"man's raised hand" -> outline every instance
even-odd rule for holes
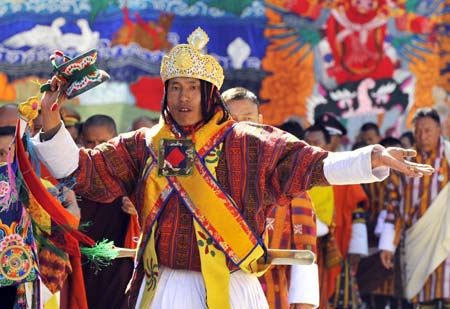
[[[416,156],[416,151],[411,149],[405,149],[397,147],[391,147],[385,148],[380,145],[375,145],[372,151],[372,168],[383,166],[391,168],[397,170],[410,177],[421,177],[425,175],[430,175],[434,172],[434,168],[430,165],[417,163],[406,160],[406,158]]]

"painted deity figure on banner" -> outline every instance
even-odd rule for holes
[[[291,48],[288,56],[300,56],[299,62],[303,60],[310,52],[314,52],[314,74],[316,81],[312,96],[308,99],[307,110],[308,118],[311,122],[323,113],[330,112],[341,118],[347,118],[347,126],[351,128],[356,119],[355,127],[360,127],[360,122],[375,121],[385,118],[380,126],[383,131],[393,127],[399,130],[403,120],[401,116],[405,114],[411,106],[414,77],[406,66],[413,61],[423,61],[422,53],[432,53],[427,44],[434,36],[436,25],[431,14],[437,14],[441,7],[438,0],[425,3],[419,1],[414,5],[406,2],[401,4],[394,1],[378,0],[343,0],[334,2],[328,1],[288,1],[285,5],[285,9],[270,4],[266,5],[281,17],[281,23],[269,25],[268,29],[278,29],[277,33],[267,36],[279,51]],[[288,38],[288,41],[280,41]]]

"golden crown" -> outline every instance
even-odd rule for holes
[[[172,78],[179,77],[189,77],[203,80],[213,83],[219,90],[222,85],[224,78],[223,69],[217,60],[213,57],[209,55],[203,55],[199,52],[205,47],[209,40],[208,35],[199,27],[191,33],[187,40],[189,44],[180,44],[175,46],[169,53],[163,57],[160,70],[160,74],[163,82]]]

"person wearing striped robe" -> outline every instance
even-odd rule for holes
[[[316,254],[316,231],[315,212],[309,193],[304,192],[292,199],[286,207],[279,207],[275,205],[267,210],[266,227],[268,235],[270,249],[287,249],[310,250]],[[267,299],[270,309],[289,309],[291,303],[297,303],[319,306],[319,299],[317,265],[277,265],[270,268],[264,275],[259,278]],[[230,111],[232,118],[237,121],[248,121],[256,123],[263,123],[263,117],[259,109],[260,102],[254,93],[244,87],[235,87],[223,92],[221,96]],[[285,129],[284,131],[292,134],[301,139],[301,130],[293,130]]]
[[[436,172],[431,175],[420,178],[412,178],[397,174],[391,175],[391,184],[388,189],[387,196],[387,206],[388,214],[382,228],[379,246],[383,265],[387,268],[393,267],[393,253],[400,242],[402,235],[406,235],[405,242],[405,251],[408,247],[408,234],[429,215],[434,207],[438,207],[436,201],[442,198],[441,194],[445,194],[444,189],[448,186],[450,169],[449,164],[449,143],[441,135],[441,125],[439,115],[435,109],[419,109],[413,119],[417,156],[411,160],[413,162],[429,164],[433,166]],[[405,263],[405,294],[415,304],[421,308],[450,308],[450,253],[436,262],[434,252],[427,252],[426,248],[422,242],[417,241],[417,245],[413,243],[409,247],[417,250],[419,257],[413,256],[414,250],[406,251],[404,255]],[[407,267],[411,265],[413,257],[419,261],[415,269],[429,268],[429,271],[424,274],[420,280],[408,274]],[[424,238],[433,225],[439,225],[438,217],[443,216],[444,212],[432,219],[435,223],[431,224],[421,231],[420,238]],[[408,292],[409,287],[414,285],[420,287]],[[443,224],[437,228],[444,230],[447,224]],[[426,253],[431,254],[431,259],[425,258]],[[433,260],[436,267],[431,267]],[[436,239],[435,243],[442,243]]]

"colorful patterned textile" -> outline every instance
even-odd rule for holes
[[[323,161],[327,153],[319,148],[312,147],[293,138],[288,134],[273,127],[247,123],[237,123],[224,139],[223,147],[216,170],[217,179],[223,190],[230,195],[256,235],[263,235],[267,208],[274,204],[287,205],[291,198],[314,185],[327,184],[323,174]],[[146,243],[153,220],[158,217],[158,228],[156,232],[158,261],[163,265],[172,268],[194,270],[200,271],[197,243],[195,241],[191,215],[174,195],[167,201],[167,205],[161,213],[149,213],[143,202],[143,188],[153,180],[143,173],[146,161],[151,154],[148,146],[153,147],[151,136],[157,132],[147,129],[122,135],[100,149],[90,150],[80,150],[79,170],[75,174],[78,180],[74,190],[92,200],[112,201],[115,197],[129,194],[136,189],[138,197],[136,207],[140,217],[140,222],[145,236],[139,247],[141,253]],[[134,301],[143,275],[142,262],[140,258],[132,283],[132,289]]]
[[[37,248],[32,228],[31,218],[28,212],[23,206],[22,201],[20,201],[17,191],[11,192],[11,186],[16,186],[15,181],[11,185],[11,181],[8,175],[8,167],[7,164],[0,166],[0,183],[2,190],[0,194],[0,198],[6,197],[10,194],[7,200],[8,206],[3,208],[6,209],[0,212],[0,288],[13,285],[18,285],[24,282],[35,281],[38,277],[38,261]],[[12,168],[17,170],[17,162],[14,162]]]
[[[197,130],[192,138],[186,139],[177,138],[171,129],[171,125],[158,124],[157,133],[152,136],[152,144],[160,148],[150,147],[151,155],[144,170],[151,180],[147,185],[144,193],[147,199],[145,210],[149,213],[161,212],[171,196],[177,195],[183,204],[192,213],[199,252],[203,278],[205,283],[207,307],[217,307],[230,308],[228,287],[229,271],[226,265],[226,257],[246,272],[256,275],[260,270],[257,262],[264,254],[265,250],[261,235],[255,235],[242,216],[237,210],[235,203],[216,183],[214,165],[204,163],[206,159],[211,160],[210,153],[216,153],[216,145],[220,145],[223,139],[232,129],[233,121],[219,122],[224,114],[218,112],[210,121]],[[151,244],[147,244],[144,255],[144,267],[146,274],[146,282],[153,282],[155,270],[159,273],[158,269],[157,258],[154,245],[150,248]],[[155,289],[145,288],[142,299],[149,304]],[[149,229],[145,224],[142,229]],[[149,224],[154,226],[155,220]]]
[[[267,228],[269,239],[269,248],[284,249],[298,249],[311,250],[316,254],[316,229],[315,216],[311,200],[306,192],[293,199],[289,206],[283,207],[274,207],[267,218]],[[288,298],[288,294],[290,282],[290,266],[272,266],[263,276],[259,278],[265,292],[270,308],[282,309],[289,308]]]
[[[12,191],[9,199],[12,207],[0,213],[0,229],[2,230],[0,240],[0,259],[1,263],[0,270],[0,286],[11,284],[16,285],[21,282],[34,281],[29,286],[32,290],[33,305],[27,304],[24,288],[18,288],[16,294],[16,305],[21,308],[24,306],[39,307],[40,301],[39,285],[41,281],[53,293],[61,290],[72,270],[68,254],[59,248],[65,245],[64,237],[60,230],[54,228],[54,223],[50,216],[37,201],[23,180],[20,171],[16,171],[15,185],[18,185],[17,191]],[[3,187],[11,183],[5,176],[6,164],[0,168],[0,177]],[[18,161],[12,163],[13,170],[17,170]]]
[[[173,159],[172,154],[177,153],[177,157],[183,158],[192,153],[193,157],[192,170],[191,174],[184,174],[158,178],[156,168],[151,166],[147,167],[153,172],[154,191],[149,193],[153,195],[156,208],[162,192],[168,195],[177,194],[182,202],[190,211],[197,221],[233,263],[240,266],[244,271],[253,273],[256,269],[248,259],[261,257],[264,253],[261,243],[261,234],[255,235],[245,220],[239,212],[233,200],[221,189],[214,176],[215,172],[209,171],[203,162],[215,148],[232,129],[233,122],[229,121],[222,124],[216,124],[223,115],[219,113],[210,121],[195,132],[195,149],[184,150],[184,146],[175,146],[170,148],[170,152],[164,158],[158,157],[158,168],[163,163],[171,166],[174,171],[177,163],[180,159]],[[174,144],[182,144],[183,139],[176,139],[168,126],[164,126],[152,137],[153,145],[159,145],[161,153],[161,148],[168,139]],[[152,164],[156,164],[154,148],[153,155]],[[150,212],[157,211],[150,207]],[[167,196],[162,202],[166,204]],[[148,227],[144,225],[144,230]]]
[[[317,216],[317,218],[328,226],[334,226],[334,209],[335,205],[333,188],[331,185],[326,187],[317,187],[313,188],[308,191],[312,200]],[[319,276],[319,308],[328,308],[328,289],[326,259],[328,239],[328,235],[317,237],[317,261]]]
[[[396,243],[400,238],[402,230],[412,226],[418,219],[422,217],[428,208],[439,193],[449,181],[450,167],[449,162],[446,160],[444,152],[444,140],[441,138],[439,145],[434,151],[427,153],[418,151],[418,155],[412,160],[415,162],[429,164],[435,168],[435,173],[429,176],[425,176],[420,178],[409,178],[402,176],[395,175],[392,181],[393,185],[389,188],[388,216],[385,222],[395,223],[396,229]],[[444,298],[450,298],[450,287],[448,283],[450,279],[450,256],[445,261],[440,264],[428,278],[424,286],[417,296],[412,299],[412,302],[426,302]]]
[[[110,78],[108,74],[104,71],[96,68],[95,63],[97,59],[97,51],[94,48],[72,59],[60,51],[55,51],[50,57],[55,74],[59,78],[68,81],[66,88],[63,89],[68,99],[70,99],[92,88],[97,86]],[[42,92],[47,91],[51,88],[49,83],[41,85],[40,90]],[[64,58],[64,63],[58,64],[56,60],[58,56]]]
[[[59,291],[66,280],[68,275],[72,270],[68,256],[63,250],[57,250],[55,243],[61,241],[61,233],[52,229],[52,221],[50,217],[23,185],[20,172],[16,172],[15,185],[19,185],[17,191],[13,191],[9,199],[11,203],[7,210],[0,212],[0,264],[0,287],[11,285],[19,285],[24,282],[32,281],[37,283],[29,285],[33,289],[32,296],[36,300],[35,306],[41,302],[37,288],[39,277],[52,293]],[[3,165],[0,169],[0,178],[4,188],[11,183],[5,173],[7,166]],[[16,303],[19,307],[26,305],[26,298],[21,296],[22,289],[18,289]],[[12,163],[13,170],[17,170],[17,160]]]
[[[47,256],[43,254],[42,258],[49,257],[49,264],[52,264],[51,260],[58,255],[63,258],[64,262],[61,261],[58,266],[54,270],[57,275],[56,280],[50,279],[50,287],[57,287],[66,275],[65,271],[69,267],[65,267],[61,264],[66,264],[67,255],[69,255],[70,263],[72,270],[72,275],[68,277],[68,283],[70,287],[70,306],[76,308],[87,308],[87,303],[85,293],[85,289],[82,276],[81,261],[80,242],[93,247],[96,243],[90,238],[77,230],[79,221],[78,219],[64,209],[60,202],[53,197],[34,172],[33,167],[30,162],[20,135],[20,120],[18,124],[16,131],[16,156],[20,172],[23,179],[24,189],[26,186],[26,202],[31,206],[34,202],[36,207],[40,207],[47,223],[50,216],[51,220],[50,228],[51,233],[41,238],[40,248],[51,243],[53,246],[48,246],[56,255]],[[47,236],[50,241],[45,243]],[[45,228],[40,230],[45,231]]]
[[[374,231],[377,224],[378,217],[380,213],[385,207],[387,186],[391,183],[395,171],[391,171],[391,176],[382,182],[365,184],[362,185],[368,197],[369,202],[369,206],[367,218],[369,248],[378,248],[379,236],[375,235]],[[378,287],[370,292],[370,294],[378,295],[393,296],[395,295],[395,276],[388,276]],[[363,286],[366,283],[359,281],[360,291],[365,290]],[[378,272],[375,268],[373,272]],[[398,268],[397,271],[401,271]]]
[[[330,298],[331,308],[358,308],[361,303],[359,296],[358,288],[355,276],[355,266],[350,264],[348,259],[344,259],[339,267],[341,268],[341,271],[336,279],[335,290],[331,299]]]
[[[347,255],[352,234],[352,223],[365,223],[362,213],[367,209],[368,203],[367,197],[361,185],[342,185],[340,186],[333,186],[335,205],[335,224],[334,235],[338,248],[344,259],[340,265],[327,270],[327,276],[328,294],[333,307],[344,307],[354,305],[360,303],[358,290],[355,275],[355,267],[348,262]]]

